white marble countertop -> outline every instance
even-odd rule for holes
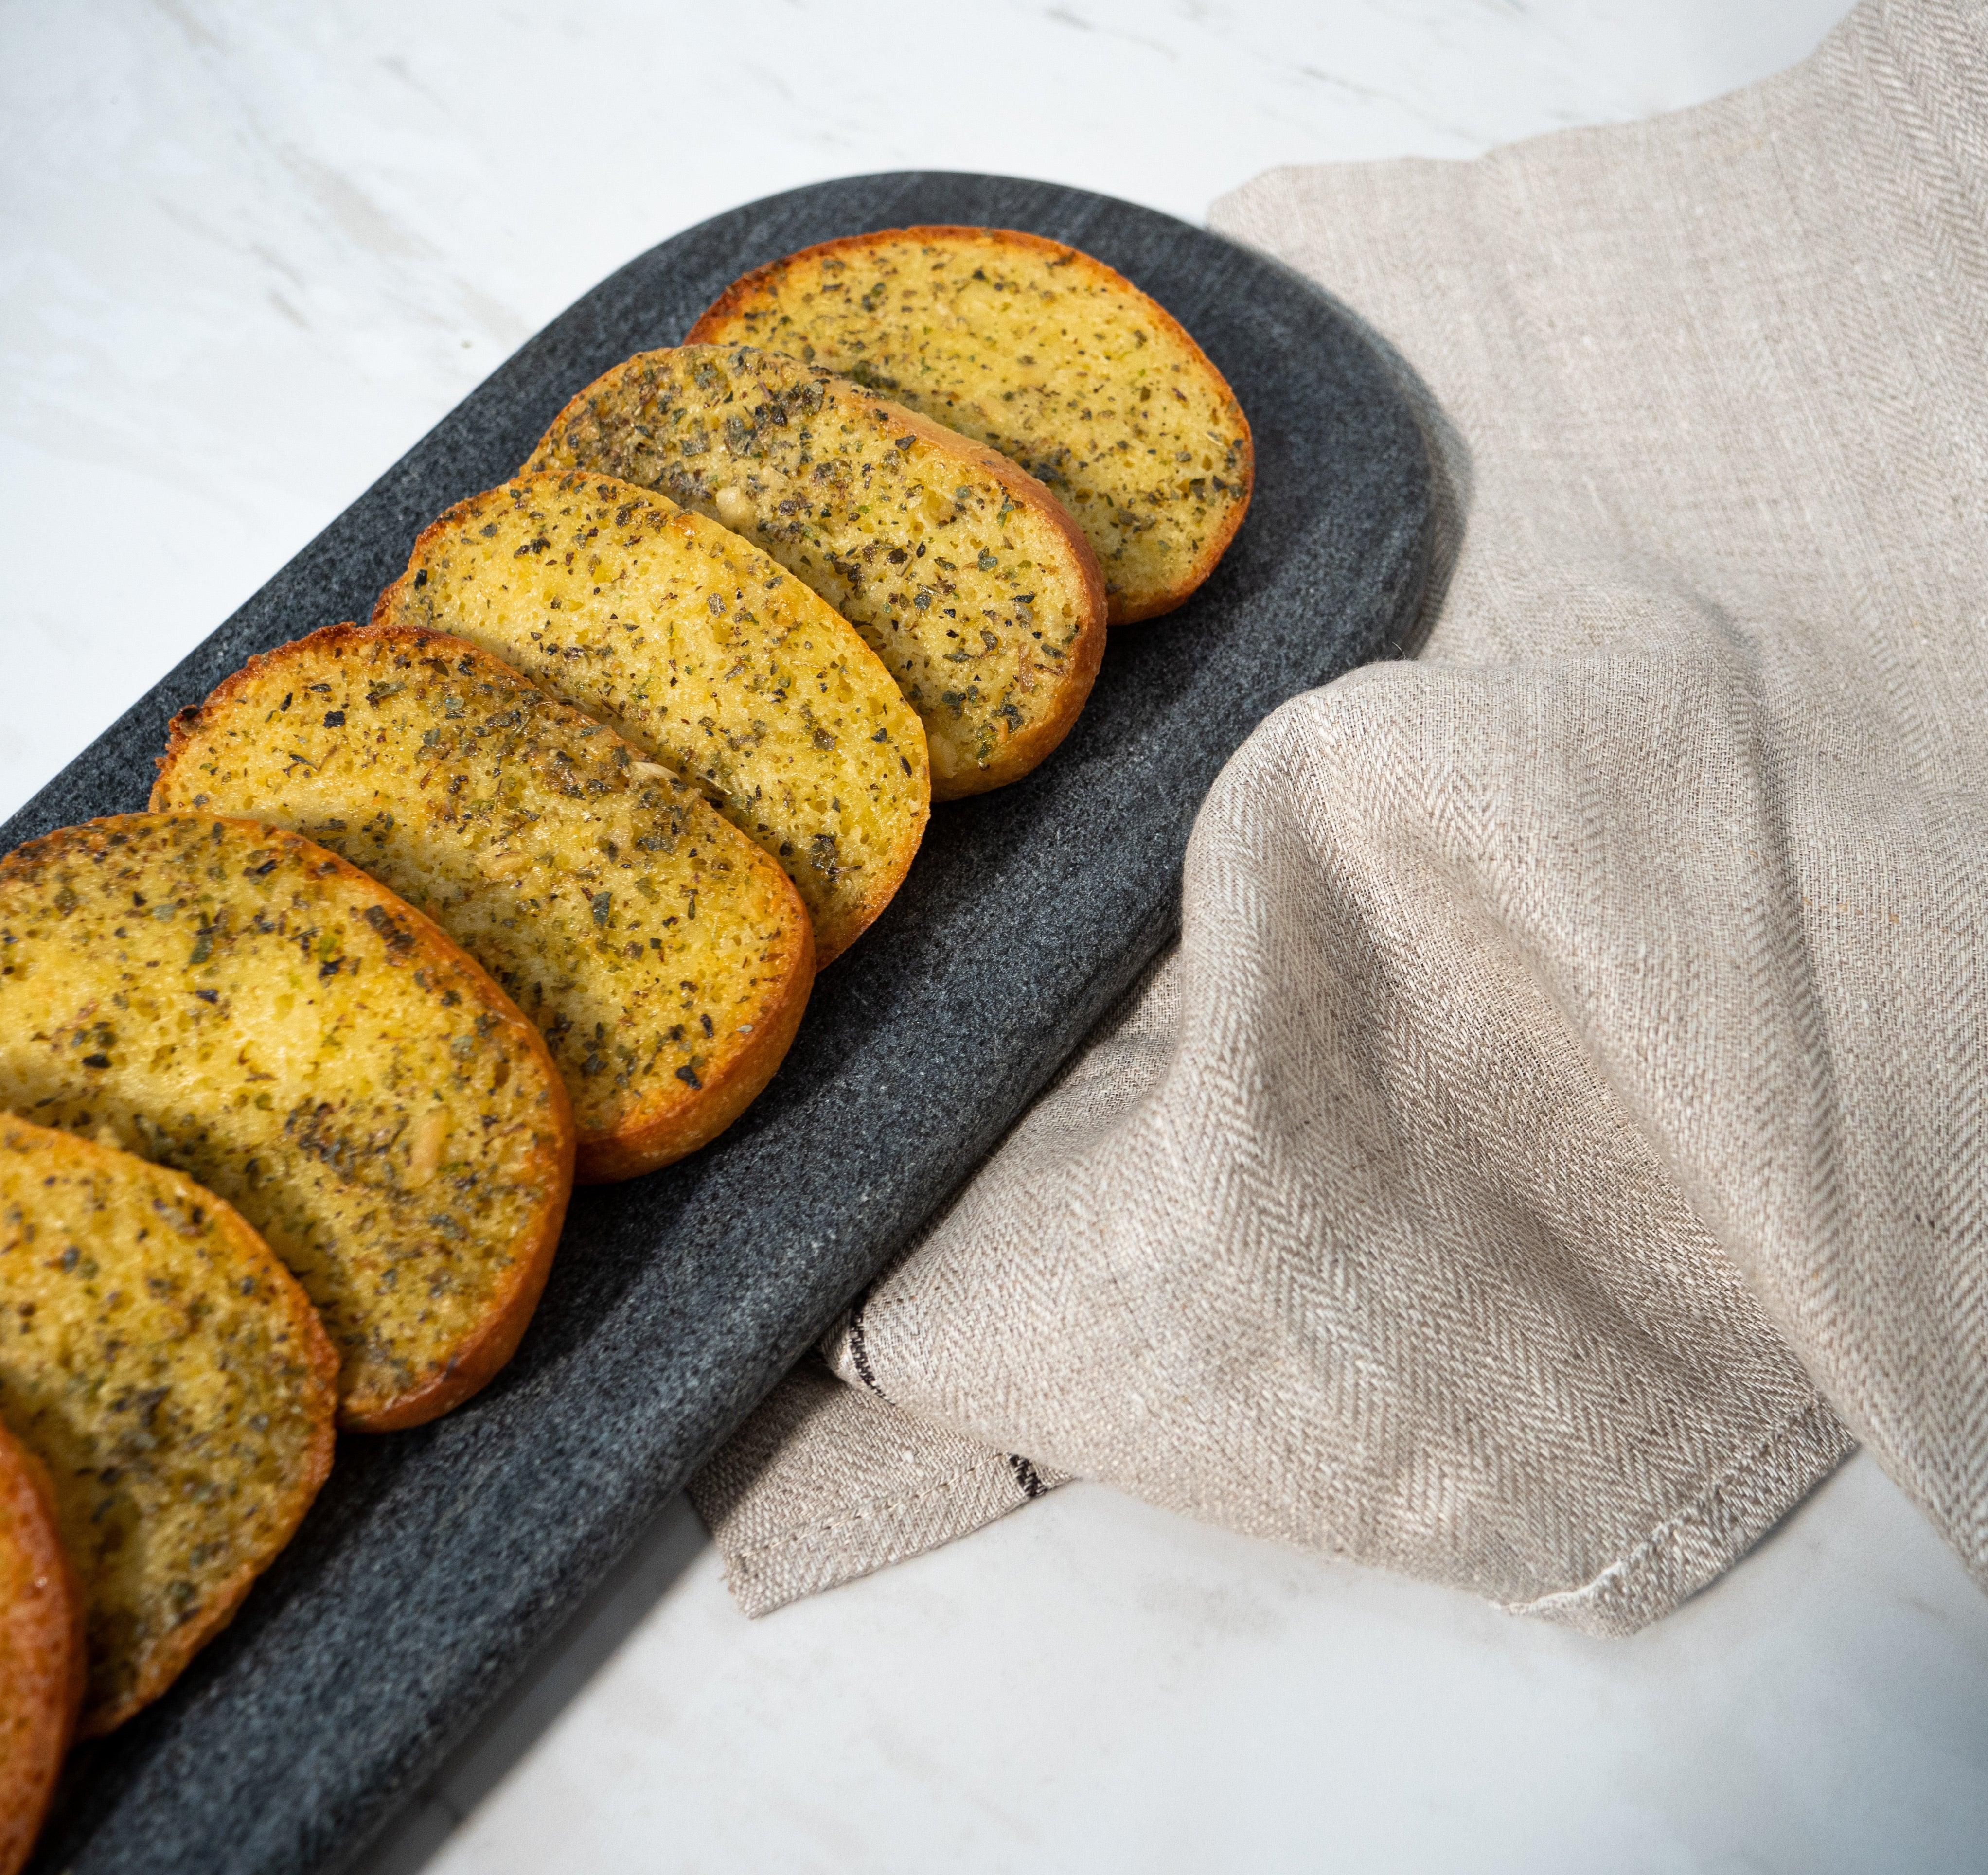
[[[1763,75],[1804,54],[1844,8],[1831,0],[1062,0],[955,6],[738,0],[726,6],[321,2],[311,8],[192,0],[0,6],[0,201],[6,684],[0,691],[0,808],[15,807],[543,322],[634,253],[721,208],[800,182],[891,167],[990,168],[1094,187],[1199,220],[1212,197],[1270,164],[1401,155],[1466,156],[1519,135],[1672,109]],[[1988,1602],[1868,1460],[1857,1458],[1723,1583],[1635,1640],[1599,1642],[1501,1616],[1465,1598],[1205,1530],[1091,1486],[1071,1486],[964,1543],[752,1623],[732,1609],[708,1541],[681,1501],[367,1861],[372,1875],[561,1875],[607,1868],[1132,1870],[1961,1870],[1988,1858]]]

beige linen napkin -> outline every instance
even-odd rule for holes
[[[1076,1474],[1239,1529],[1390,1566],[1602,1633],[1631,1631],[1719,1574],[1861,1439],[1988,1584],[1988,1052],[1983,1034],[1988,867],[1988,25],[1980,4],[1863,5],[1804,66],[1703,108],[1635,127],[1557,134],[1463,164],[1418,162],[1272,173],[1217,205],[1216,227],[1290,262],[1356,309],[1412,369],[1454,519],[1422,657],[1364,670],[1279,710],[1234,758],[1203,808],[1185,864],[1182,945],[826,1346],[827,1361],[789,1380],[693,1487],[751,1612],[943,1541]]]

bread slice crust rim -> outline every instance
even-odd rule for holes
[[[872,248],[883,243],[899,241],[958,243],[971,240],[1014,248],[1038,255],[1067,256],[1092,278],[1138,298],[1161,327],[1198,360],[1225,397],[1239,425],[1245,468],[1242,498],[1212,532],[1183,577],[1172,586],[1132,606],[1113,600],[1108,622],[1114,627],[1140,623],[1177,610],[1205,582],[1229,547],[1249,509],[1256,484],[1253,434],[1242,407],[1224,375],[1189,333],[1163,306],[1116,270],[1074,246],[1020,230],[935,223],[874,231],[816,243],[761,265],[732,282],[691,325],[684,343],[747,343],[728,324],[766,284],[798,264]]]
[[[806,955],[786,984],[781,1001],[755,1023],[751,1040],[706,1086],[714,1097],[687,1106],[658,1103],[659,1110],[637,1111],[629,1123],[610,1133],[581,1134],[568,1108],[568,1127],[573,1137],[572,1182],[585,1184],[616,1182],[665,1166],[702,1147],[728,1127],[769,1083],[791,1044],[809,1000],[813,974],[812,925],[790,880],[769,858],[766,864],[789,895]],[[174,716],[152,792],[154,812],[193,812],[163,804],[178,764],[198,743],[199,718],[209,709],[222,709],[266,674],[315,650],[397,642],[413,654],[471,654],[481,661],[502,662],[468,640],[417,626],[377,623],[364,629],[348,620],[254,657],[216,687],[202,702]],[[726,829],[761,858],[764,851],[726,822]],[[543,691],[532,679],[505,666],[521,686]],[[563,1087],[563,1078],[542,1044],[553,1079]],[[445,943],[457,941],[429,919]]]
[[[29,1643],[55,1672],[55,1684],[34,1689],[48,1695],[38,1713],[20,1711],[0,1715],[0,1724],[12,1720],[33,1728],[27,1739],[8,1747],[12,1783],[0,1782],[0,1875],[15,1875],[25,1866],[52,1798],[64,1755],[75,1735],[86,1684],[83,1602],[81,1586],[60,1539],[52,1485],[41,1461],[24,1443],[0,1427],[0,1498],[9,1505],[9,1523],[29,1564],[46,1586],[39,1630]],[[15,1698],[31,1689],[15,1687],[0,1671],[0,1690]],[[22,1663],[32,1671],[37,1662]]]
[[[813,972],[811,968],[793,974],[781,1002],[756,1022],[752,1046],[736,1056],[708,1090],[718,1096],[693,1114],[661,1113],[615,1135],[590,1142],[584,1160],[576,1165],[575,1183],[592,1184],[617,1182],[676,1163],[721,1136],[769,1086],[792,1046],[811,995]],[[804,911],[800,920],[806,941],[812,943]]]

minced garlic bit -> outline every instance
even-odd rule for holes
[[[419,1189],[428,1185],[441,1165],[443,1150],[449,1130],[447,1112],[437,1106],[418,1118],[413,1130],[406,1181],[411,1188]]]

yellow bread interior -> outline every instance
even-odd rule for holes
[[[347,1424],[385,1428],[428,1417],[472,1391],[507,1357],[537,1299],[570,1190],[573,1132],[565,1091],[536,1032],[485,973],[427,920],[339,857],[278,828],[208,816],[144,814],[57,830],[0,860],[0,1107],[183,1171],[238,1208],[304,1285],[340,1354],[341,1412]]]
[[[722,527],[605,475],[530,475],[458,505],[421,535],[406,573],[378,602],[374,625],[410,625],[453,633],[492,654],[699,785],[726,819],[775,857],[796,887],[813,924],[818,964],[837,956],[884,908],[909,867],[928,819],[931,785],[924,733],[894,682],[847,623],[779,566]]]
[[[774,861],[683,781],[621,738],[468,641],[409,627],[340,625],[260,657],[174,721],[151,805],[253,817],[287,827],[344,856],[428,915],[482,964],[543,1033],[573,1105],[580,1176],[624,1176],[667,1162],[706,1142],[765,1085],[791,1039],[812,979],[812,934],[796,890]]]
[[[88,1679],[81,1726],[86,1734],[105,1731],[163,1691],[199,1645],[228,1620],[251,1583],[288,1540],[328,1471],[333,1448],[336,1357],[302,1291],[243,1219],[188,1178],[120,1151],[0,1115],[0,1420],[41,1461],[50,1480],[59,1530],[84,1593]]]
[[[1227,382],[1176,320],[1121,275],[1077,249],[1009,230],[926,226],[827,242],[756,271],[732,287],[691,329],[692,341],[769,347],[840,373],[1007,455],[1052,490],[1089,537],[1101,565],[1114,623],[1151,617],[1178,605],[1206,578],[1240,524],[1253,489],[1253,454],[1249,425]]]
[[[598,471],[655,490],[742,534],[809,586],[857,627],[919,715],[931,753],[934,798],[950,798],[1010,782],[1042,760],[1068,731],[1089,691],[1103,647],[1104,598],[1088,546],[1053,498],[1010,464],[855,386],[775,353],[711,345],[644,353],[624,362],[576,396],[546,434],[530,468]]]

